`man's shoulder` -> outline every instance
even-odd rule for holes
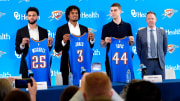
[[[142,27],[138,29],[138,32],[142,32],[148,29],[146,27]]]
[[[87,28],[87,27],[83,25],[79,24],[79,27],[84,28],[88,29]]]
[[[108,23],[103,26],[106,27],[112,26],[113,22],[112,21]]]
[[[27,25],[19,29],[17,30],[19,31],[23,31],[27,29],[28,28]]]
[[[69,26],[68,25],[67,23],[57,28],[58,29],[62,29]]]
[[[48,30],[39,26],[38,27],[39,30],[47,31]]]

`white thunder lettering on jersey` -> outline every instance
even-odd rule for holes
[[[34,54],[36,52],[40,52],[45,53],[46,49],[44,48],[33,48],[32,51]]]
[[[76,42],[75,46],[77,47],[80,46],[84,46],[84,42]]]
[[[124,44],[116,44],[116,48],[122,48],[123,49],[124,48]]]

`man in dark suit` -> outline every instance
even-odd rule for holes
[[[29,38],[31,38],[38,41],[44,40],[43,39],[48,38],[49,49],[53,48],[52,47],[53,38],[51,37],[47,38],[49,37],[48,36],[48,34],[47,30],[42,28],[36,24],[36,22],[39,17],[39,13],[38,9],[34,7],[30,7],[26,12],[28,21],[29,22],[28,25],[18,30],[16,36],[16,44],[15,42],[16,47],[16,49],[15,47],[17,53],[19,54],[23,53],[21,60],[20,70],[20,74],[22,74],[22,78],[28,78],[28,71],[26,62],[25,58],[28,52],[29,44]]]
[[[69,67],[69,58],[68,53],[70,41],[70,33],[72,33],[78,36],[79,36],[85,33],[86,32],[88,32],[88,28],[79,24],[77,21],[80,19],[80,11],[78,7],[74,6],[70,6],[66,9],[65,16],[66,14],[66,19],[68,22],[69,23],[65,24],[57,29],[55,43],[55,50],[58,54],[61,50],[62,51],[61,64],[60,70],[61,70],[63,81],[63,85],[67,85],[68,83]],[[92,33],[88,33],[88,36],[90,40],[89,43],[91,48],[93,47],[94,43],[94,34]]]
[[[145,75],[162,75],[163,80],[164,79],[165,71],[165,56],[167,52],[168,44],[167,34],[166,34],[165,30],[157,28],[156,28],[155,24],[157,20],[154,12],[148,12],[146,16],[146,21],[148,25],[148,27],[140,30],[138,31],[136,39],[136,47],[137,51],[141,64],[143,64],[147,67],[145,71],[143,70],[142,76]]]

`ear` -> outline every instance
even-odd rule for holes
[[[87,101],[87,97],[85,93],[83,91],[83,96],[85,101]]]

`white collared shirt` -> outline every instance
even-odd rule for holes
[[[148,58],[152,58],[151,53],[150,40],[150,30],[153,30],[154,37],[155,43],[155,48],[157,51],[157,38],[156,27],[155,27],[152,29],[148,27],[147,28],[147,39],[148,53]],[[154,57],[157,58],[157,55]]]
[[[35,40],[39,41],[39,36],[38,25],[35,29],[31,29],[28,23],[28,29],[30,38]],[[20,49],[22,50],[26,47],[25,46],[20,45]]]
[[[81,35],[80,30],[79,24],[78,21],[75,27],[74,28],[74,24],[73,26],[70,22],[68,22],[68,26],[71,34],[73,33],[74,35],[79,36]]]
[[[76,25],[74,28],[74,24],[73,26],[69,21],[68,24],[68,25],[70,32],[71,35],[72,33],[77,36],[80,36],[81,34],[80,29],[78,21]],[[67,44],[65,43],[64,43],[63,39],[62,41],[62,45],[65,46]],[[94,41],[90,40],[90,42],[92,45],[95,41],[95,38]]]
[[[35,29],[31,29],[28,23],[28,27],[30,38],[31,38],[37,41],[39,41],[39,36],[38,25]]]

